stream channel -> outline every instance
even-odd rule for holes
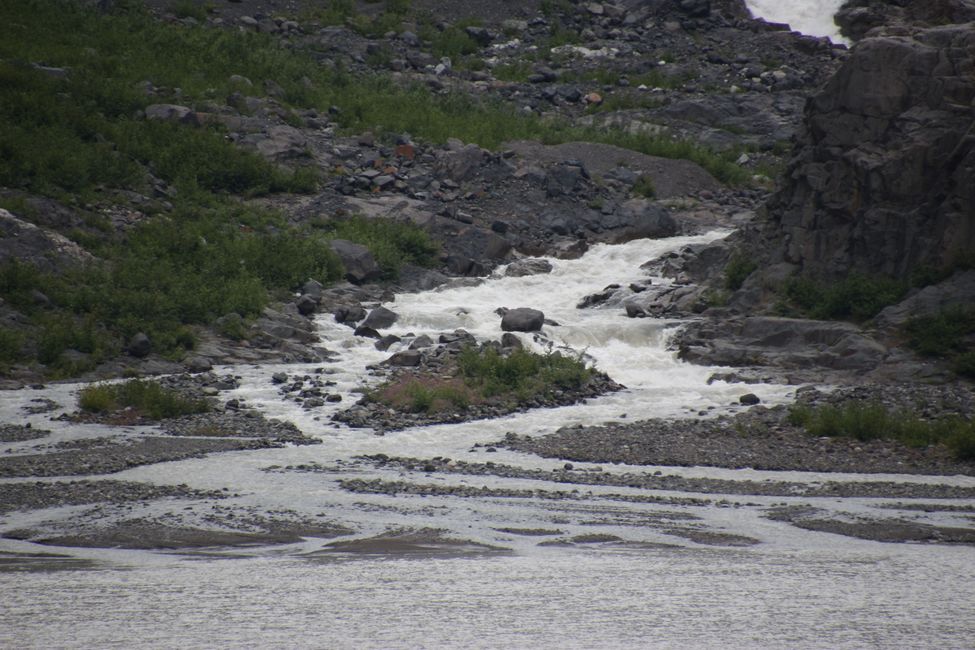
[[[329,415],[355,402],[357,389],[380,380],[366,370],[398,349],[382,352],[325,314],[317,320],[322,342],[337,355],[329,364],[241,366],[215,369],[241,378],[239,388],[221,394],[220,400],[238,398],[269,416],[290,421],[323,444],[225,453],[128,469],[107,478],[230,492],[219,506],[320,517],[351,530],[338,541],[373,539],[400,531],[439,531],[416,545],[335,546],[336,539],[304,538],[300,543],[190,552],[51,547],[0,538],[0,552],[60,554],[61,558],[0,572],[0,647],[178,648],[247,647],[383,648],[804,647],[972,648],[975,637],[975,551],[969,546],[882,543],[802,529],[765,517],[770,507],[801,504],[832,512],[896,515],[892,500],[907,511],[911,500],[675,492],[606,485],[576,485],[538,479],[428,472],[360,460],[363,455],[451,459],[557,473],[565,463],[487,446],[511,433],[538,436],[568,425],[662,417],[711,416],[743,409],[737,398],[754,391],[765,405],[787,402],[798,387],[707,382],[719,369],[681,363],[667,344],[679,322],[626,317],[619,303],[577,310],[578,301],[612,283],[666,285],[669,279],[647,276],[640,265],[687,244],[707,242],[725,233],[597,246],[579,260],[552,260],[551,274],[504,278],[502,268],[484,283],[405,295],[386,305],[401,316],[390,332],[403,336],[468,330],[480,340],[500,338],[498,307],[533,307],[558,324],[522,340],[540,350],[572,348],[628,389],[565,408],[533,410],[495,419],[377,433],[335,425]],[[105,426],[71,424],[53,418],[74,409],[78,385],[53,384],[43,389],[0,393],[0,420],[52,430],[45,444],[107,435]],[[894,481],[975,488],[975,477],[848,475],[575,463],[573,470],[811,484],[827,481]],[[344,401],[308,411],[281,397],[273,373],[310,374],[322,366]],[[485,497],[349,492],[338,481],[351,479],[487,489]],[[213,506],[209,501],[161,500],[132,504],[126,516],[157,517],[175,513],[189,523]],[[4,514],[0,532],[72,515],[86,505]],[[52,412],[27,416],[24,408],[35,398],[50,398],[62,407]],[[959,525],[960,514],[937,510],[921,516],[928,524]],[[0,454],[29,453],[31,441],[0,444]],[[955,505],[975,507],[974,499],[953,499]],[[521,490],[518,496],[496,496],[499,490]],[[129,427],[124,434],[136,437],[146,428]]]

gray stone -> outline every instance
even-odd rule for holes
[[[202,372],[206,372],[212,369],[212,364],[208,358],[197,356],[191,356],[184,360],[185,367],[191,372],[197,373]]]
[[[314,313],[319,302],[312,296],[308,294],[302,294],[296,302],[299,313],[306,316]]]
[[[151,352],[151,342],[149,338],[145,333],[139,332],[132,337],[126,349],[127,353],[131,356],[139,358],[144,358]]]
[[[399,317],[396,313],[384,307],[380,306],[371,311],[362,324],[362,326],[369,327],[378,330],[388,328],[394,324]]]
[[[364,246],[343,239],[335,239],[330,242],[331,249],[339,256],[345,269],[345,277],[351,282],[360,284],[379,279],[381,271],[369,249]]]
[[[553,268],[552,264],[548,260],[536,258],[528,258],[513,262],[505,269],[505,276],[510,277],[520,277],[533,275],[546,274],[551,272]]]
[[[525,332],[539,331],[542,327],[544,323],[544,315],[541,311],[529,308],[515,308],[507,311],[502,318],[501,325],[501,329],[506,332],[510,332],[514,331]]]
[[[405,350],[394,354],[384,362],[390,365],[404,367],[414,367],[419,366],[422,360],[422,353],[417,350]]]

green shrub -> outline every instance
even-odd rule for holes
[[[515,395],[524,400],[535,395],[548,393],[556,389],[566,390],[580,387],[590,380],[593,372],[580,360],[563,356],[557,353],[542,355],[523,350],[516,350],[505,356],[493,348],[467,348],[459,355],[459,367],[462,375],[470,385],[479,388],[484,396]]]
[[[822,437],[848,437],[863,441],[891,439],[912,447],[924,447],[935,444],[945,444],[958,460],[975,460],[975,420],[958,417],[950,417],[934,420],[924,420],[907,410],[891,412],[878,403],[848,402],[840,406],[825,405],[813,408],[806,405],[797,405],[791,408],[786,420],[791,424],[803,427],[811,435]]]
[[[209,411],[209,405],[206,400],[189,398],[174,390],[166,388],[157,382],[137,380],[116,384],[99,384],[83,388],[79,394],[79,407],[83,410],[96,413],[105,413],[125,408],[133,408],[148,418],[156,420]]]
[[[21,332],[5,328],[0,328],[0,368],[15,363],[23,358],[23,349],[25,338]]]
[[[654,198],[656,195],[656,191],[652,180],[648,175],[644,174],[639,176],[630,191],[635,195],[650,199]]]
[[[941,311],[936,315],[912,318],[905,324],[904,329],[910,346],[921,354],[929,356],[946,356],[964,350],[964,338],[968,335],[975,333],[975,310],[956,307]]]
[[[745,280],[749,276],[756,270],[757,265],[752,258],[745,253],[739,251],[732,256],[724,271],[724,284],[725,288],[731,291],[736,291],[740,289]]]
[[[954,358],[952,367],[953,371],[959,375],[975,381],[975,351],[971,351],[959,355]]]
[[[80,391],[78,399],[79,407],[84,411],[98,414],[107,413],[117,408],[117,404],[113,387],[105,384],[99,384],[86,387]]]
[[[200,22],[204,22],[207,17],[207,11],[205,7],[191,0],[175,0],[169,7],[170,11],[179,18],[193,18]]]
[[[807,278],[793,278],[786,284],[785,293],[788,299],[808,316],[819,319],[865,321],[873,317],[886,306],[896,303],[907,292],[907,284],[902,281],[881,277],[871,277],[860,274],[851,274],[842,280],[828,284],[820,283]]]

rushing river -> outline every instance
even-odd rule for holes
[[[627,319],[618,303],[587,311],[574,308],[579,299],[610,284],[668,280],[648,277],[639,265],[687,244],[705,242],[723,233],[596,247],[578,261],[554,260],[551,274],[518,278],[497,274],[482,284],[400,296],[387,306],[400,314],[396,334],[435,334],[463,328],[482,339],[499,337],[497,307],[535,306],[555,322],[534,345],[541,349],[572,347],[629,388],[625,391],[566,408],[533,411],[496,420],[411,429],[380,436],[331,424],[329,414],[355,398],[355,390],[375,380],[365,368],[389,356],[325,316],[318,321],[321,337],[339,355],[327,368],[345,402],[309,411],[280,397],[271,374],[312,372],[315,366],[244,366],[220,369],[241,376],[241,386],[230,394],[323,440],[321,445],[231,453],[129,469],[111,478],[238,492],[227,504],[319,516],[352,528],[359,539],[394,530],[434,529],[474,544],[415,554],[323,553],[328,541],[310,538],[297,544],[185,554],[113,549],[52,549],[12,540],[0,540],[0,552],[63,552],[76,559],[0,573],[0,647],[155,648],[266,647],[365,648],[564,648],[695,647],[751,648],[970,647],[975,632],[975,555],[970,547],[886,544],[803,530],[761,516],[764,507],[798,501],[791,497],[709,495],[705,505],[664,504],[621,497],[669,496],[636,488],[564,485],[536,480],[414,472],[355,463],[357,455],[444,457],[550,471],[562,464],[501,449],[489,455],[475,444],[501,440],[507,431],[540,435],[564,425],[730,411],[746,387],[768,404],[789,399],[793,388],[773,385],[747,386],[707,381],[717,369],[681,364],[666,345],[675,324],[653,319]],[[338,486],[342,477],[510,489],[581,490],[575,499],[420,496],[349,493]],[[99,426],[78,427],[51,420],[61,411],[25,417],[23,407],[41,395],[71,410],[78,385],[55,385],[44,390],[0,393],[0,421],[28,420],[52,431],[50,443],[106,434]],[[687,477],[821,482],[825,475],[701,468],[648,468]],[[560,539],[583,535],[614,536],[625,544],[540,545],[541,538],[510,531],[557,529]],[[748,547],[714,547],[674,533],[674,521],[689,529],[758,540]],[[877,499],[801,499],[822,509],[867,514],[877,511]],[[975,486],[971,477],[846,476],[828,480],[893,480]],[[2,528],[28,527],[53,513],[44,511],[9,515]],[[160,515],[173,504],[133,505],[140,516]],[[320,472],[265,471],[269,468],[315,463]],[[959,525],[955,515],[933,512],[928,522]],[[612,473],[643,472],[649,469],[610,465],[601,469]],[[2,445],[8,453],[25,453],[29,442]]]

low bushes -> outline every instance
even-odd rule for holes
[[[907,291],[908,287],[906,282],[883,277],[873,277],[860,274],[852,274],[844,279],[827,284],[818,282],[807,278],[794,278],[785,285],[785,296],[807,316],[818,319],[864,321],[873,317],[885,307],[899,301]]]
[[[88,386],[80,391],[78,401],[79,407],[84,411],[97,414],[108,414],[121,409],[130,408],[137,410],[140,415],[156,420],[209,411],[209,404],[204,399],[192,399],[152,381],[132,380],[123,383],[115,384],[99,384]]]
[[[505,356],[492,347],[480,348],[470,347],[459,353],[454,377],[407,375],[401,376],[379,387],[370,394],[370,399],[387,404],[399,410],[416,413],[436,413],[450,410],[465,411],[472,406],[488,403],[522,404],[558,391],[569,391],[583,387],[594,373],[581,360],[565,357],[557,353],[541,354],[518,350]]]
[[[470,385],[477,388],[485,397],[504,396],[516,396],[523,401],[558,389],[567,390],[581,387],[591,378],[593,372],[580,360],[553,353],[542,355],[523,350],[515,350],[506,356],[491,348],[480,349],[468,348],[461,353],[458,360],[460,373]]]
[[[975,380],[975,352],[972,348],[972,341],[975,336],[975,309],[958,307],[953,307],[930,316],[912,318],[904,325],[904,332],[908,339],[908,345],[922,355],[947,359],[956,373]]]
[[[891,439],[912,447],[924,447],[935,444],[945,444],[958,460],[975,460],[975,420],[958,417],[952,417],[935,420],[923,420],[907,410],[893,412],[876,403],[849,402],[840,406],[825,405],[813,408],[805,405],[794,406],[789,413],[789,424],[803,427],[811,436],[848,437],[863,441]]]

